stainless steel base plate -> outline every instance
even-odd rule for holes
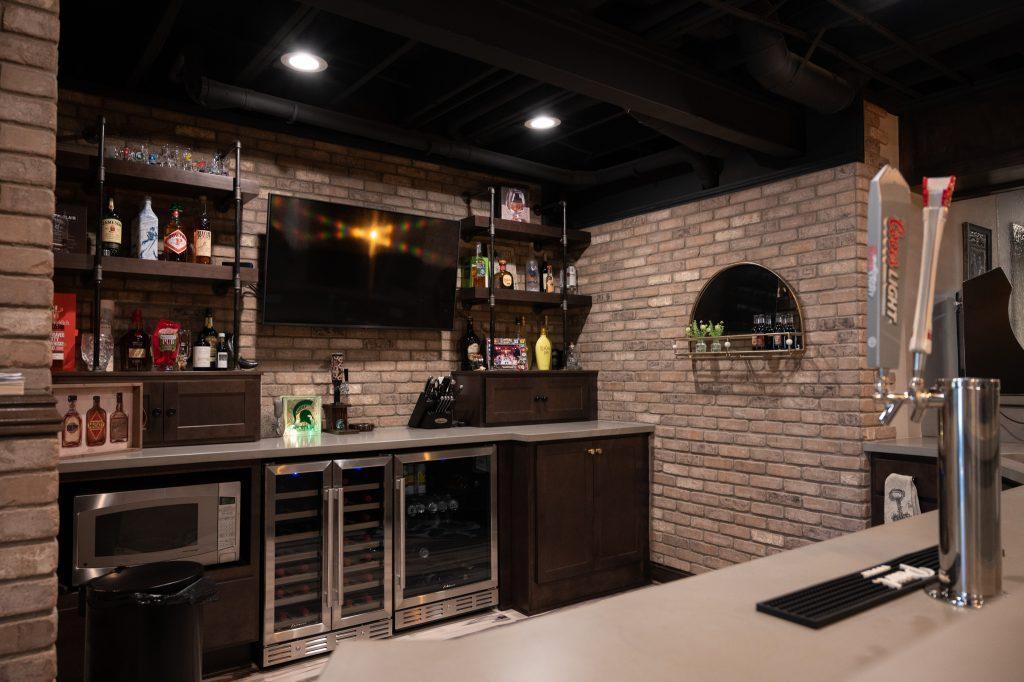
[[[463,614],[496,606],[498,602],[498,594],[496,589],[491,589],[460,596],[396,611],[394,618],[396,631],[402,629]]]
[[[332,652],[343,640],[360,639],[386,639],[392,637],[391,619],[383,619],[298,640],[265,646],[263,650],[262,663],[263,667],[272,666],[307,657]]]
[[[984,605],[985,601],[983,596],[960,592],[955,592],[949,587],[938,584],[926,589],[926,593],[933,598],[958,607],[967,607],[979,609]]]

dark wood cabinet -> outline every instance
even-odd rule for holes
[[[456,379],[463,388],[456,402],[456,418],[474,426],[491,426],[555,422],[595,420],[597,413],[597,371],[562,371],[496,372],[455,372]]]
[[[649,456],[647,435],[534,444],[508,444],[506,457],[500,457],[502,501],[501,551],[503,566],[502,604],[529,614],[642,585],[646,579],[649,519]]]
[[[174,372],[63,373],[54,375],[54,383],[140,380],[143,384],[143,447],[250,441],[258,440],[260,433],[261,378],[259,373],[246,371],[194,372]]]

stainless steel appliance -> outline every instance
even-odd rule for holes
[[[395,628],[399,629],[497,605],[496,453],[493,446],[396,455],[395,491],[397,522],[395,531],[396,547],[394,571],[395,599]]]
[[[189,560],[208,565],[231,562],[238,559],[240,536],[241,481],[149,489],[139,489],[97,494],[79,495],[74,498],[74,519],[72,585],[78,585],[120,567],[170,560]]]
[[[392,578],[392,508],[390,490],[392,456],[369,457],[266,466],[265,473],[265,525],[263,665],[272,665],[333,650],[341,640],[357,638],[385,638],[391,636]]]

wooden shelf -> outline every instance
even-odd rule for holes
[[[216,370],[206,371],[184,370],[164,371],[158,370],[134,371],[94,372],[78,370],[74,371],[61,371],[53,372],[52,379],[54,384],[89,381],[94,382],[132,379],[169,380],[179,381],[188,379],[205,380],[212,378],[228,378],[248,376],[262,373],[254,370]]]
[[[205,194],[215,207],[227,208],[233,199],[233,177],[229,175],[217,175],[107,158],[105,162],[105,177],[107,186],[112,190],[127,189],[156,194],[196,199]],[[59,179],[93,183],[96,177],[97,158],[93,152],[86,152],[76,149],[63,148],[57,150],[56,161]],[[241,185],[243,203],[257,197],[260,187],[258,182],[243,178]]]
[[[146,260],[126,257],[104,257],[102,261],[104,274],[116,274],[134,278],[145,278],[187,280],[203,282],[231,282],[233,274],[230,264],[224,265],[217,263],[207,265],[195,263]],[[92,272],[93,256],[85,254],[54,253],[54,272],[77,273]],[[240,271],[242,284],[257,283],[259,276],[258,267],[242,267]]]
[[[495,239],[512,241],[531,242],[538,244],[558,244],[561,240],[561,228],[552,226],[495,219]],[[486,238],[489,233],[489,217],[476,215],[460,220],[461,235],[464,241]],[[568,249],[577,255],[589,246],[591,241],[591,234],[583,230],[569,229],[567,233]]]
[[[541,308],[561,308],[561,294],[551,294],[543,292],[531,292],[518,290],[500,289],[494,289],[496,302],[503,303],[517,303],[535,306]],[[486,304],[488,300],[488,288],[479,288],[465,287],[458,290],[461,303],[466,306]],[[586,295],[570,294],[567,299],[568,308],[586,308],[591,306],[592,298]]]

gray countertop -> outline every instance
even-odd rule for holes
[[[509,441],[538,442],[652,433],[654,426],[641,423],[597,420],[593,421],[499,427],[457,427],[442,429],[420,429],[404,427],[389,427],[376,429],[372,432],[340,436],[326,433],[290,438],[266,438],[253,442],[149,448],[131,452],[102,454],[62,458],[58,465],[59,473],[66,473],[249,460],[280,459],[313,455],[343,455],[366,452],[381,452]]]
[[[979,611],[961,611],[916,592],[816,631],[755,611],[756,602],[880,563],[902,554],[937,544],[937,516],[935,512],[663,585],[652,586],[450,641],[347,641],[339,644],[320,679],[329,682],[363,679],[473,681],[545,681],[700,680],[969,679],[1019,679],[1024,663],[1024,649],[1016,645],[1024,624],[1024,492],[1024,488],[1003,492],[1004,594]]]
[[[864,442],[863,451],[869,453],[881,453],[933,459],[937,458],[937,439],[933,437],[911,438],[893,439]],[[1009,480],[1024,484],[1024,443],[1003,440],[1000,444],[1002,475]]]

